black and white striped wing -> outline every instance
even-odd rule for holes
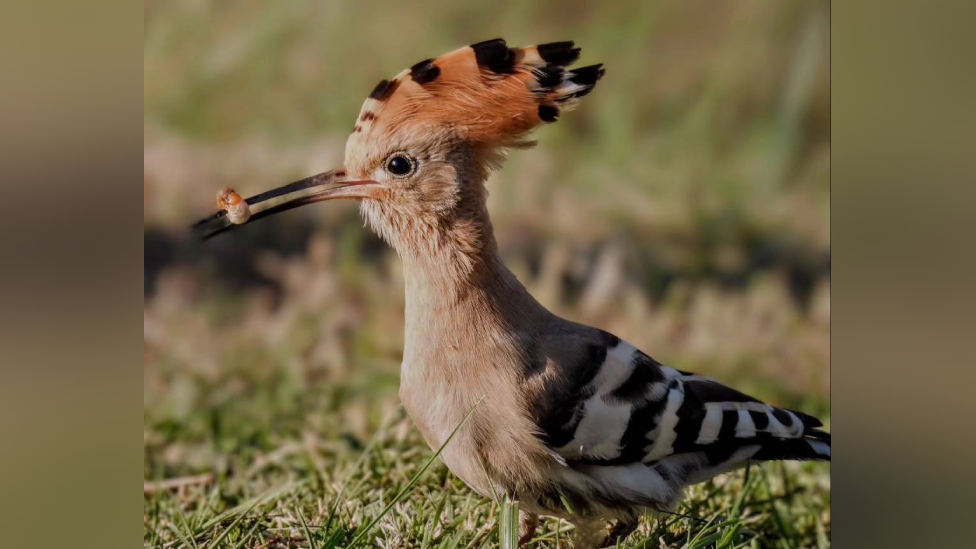
[[[606,350],[587,353],[599,363],[578,368],[578,375],[572,377],[573,388],[560,388],[561,401],[558,406],[548,406],[539,421],[545,440],[554,451],[569,463],[600,465],[654,464],[675,456],[696,455],[698,474],[749,460],[807,459],[830,460],[830,435],[816,429],[822,425],[817,419],[803,413],[774,407],[710,379],[664,366],[624,341],[607,334]],[[688,470],[689,479],[697,472]]]

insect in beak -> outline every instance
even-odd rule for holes
[[[349,179],[344,168],[318,174],[251,197],[245,200],[231,189],[223,189],[218,196],[218,206],[222,210],[192,225],[192,230],[204,240],[241,225],[291,209],[321,201],[343,198],[380,198],[383,188],[378,182],[371,180]]]

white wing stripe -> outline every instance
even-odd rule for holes
[[[646,393],[646,398],[652,402],[658,402],[664,398],[668,391],[668,384],[665,382],[654,382],[650,387]]]
[[[608,349],[607,355],[597,374],[593,379],[591,384],[597,395],[609,393],[621,386],[632,374],[634,367],[632,357],[636,351],[634,347],[621,340],[617,345],[612,348]]]
[[[647,462],[659,459],[672,453],[673,449],[673,444],[677,436],[675,429],[679,419],[677,413],[683,401],[684,396],[683,387],[680,383],[668,393],[668,400],[665,408],[648,438],[653,441],[643,461]]]
[[[738,422],[736,427],[735,436],[738,438],[748,438],[755,437],[757,434],[755,424],[748,410],[740,409],[738,411]]]
[[[593,395],[585,402],[579,423],[576,428],[571,441],[557,450],[562,455],[571,459],[585,456],[606,459],[611,459],[619,456],[621,452],[620,444],[633,411],[632,403],[608,404],[601,398],[621,386],[632,374],[634,367],[632,358],[637,349],[622,340],[617,345],[609,349],[604,361],[590,385],[594,390]]]
[[[721,403],[707,403],[705,406],[706,413],[701,426],[698,437],[695,442],[697,444],[709,444],[717,440],[723,423],[723,411]]]
[[[818,455],[827,457],[831,457],[831,446],[821,441],[808,439],[807,442],[810,446]]]

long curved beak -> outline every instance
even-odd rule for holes
[[[223,194],[218,200],[219,204],[226,208],[192,225],[192,230],[205,240],[230,229],[284,211],[321,201],[342,198],[377,198],[382,188],[376,181],[348,179],[344,168],[318,174],[242,200],[228,190],[237,200],[230,200],[225,204]]]

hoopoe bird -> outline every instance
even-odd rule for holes
[[[195,225],[206,236],[301,205],[339,198],[360,199],[362,216],[402,257],[405,285],[405,340],[399,393],[404,407],[431,448],[440,448],[473,408],[475,412],[444,448],[442,458],[450,470],[481,495],[510,497],[520,502],[522,543],[531,538],[540,514],[561,517],[575,524],[576,547],[604,547],[630,535],[642,514],[674,511],[685,487],[752,462],[772,460],[830,460],[830,437],[816,418],[800,412],[774,407],[706,377],[668,367],[610,333],[557,317],[534,299],[500,259],[486,202],[486,179],[502,162],[506,149],[530,146],[524,137],[542,123],[552,123],[593,90],[605,71],[600,64],[570,69],[581,53],[570,41],[514,49],[497,39],[470,45],[437,58],[423,60],[389,80],[380,81],[366,100],[345,149],[345,166],[247,199],[225,189],[219,201],[225,209]]]

